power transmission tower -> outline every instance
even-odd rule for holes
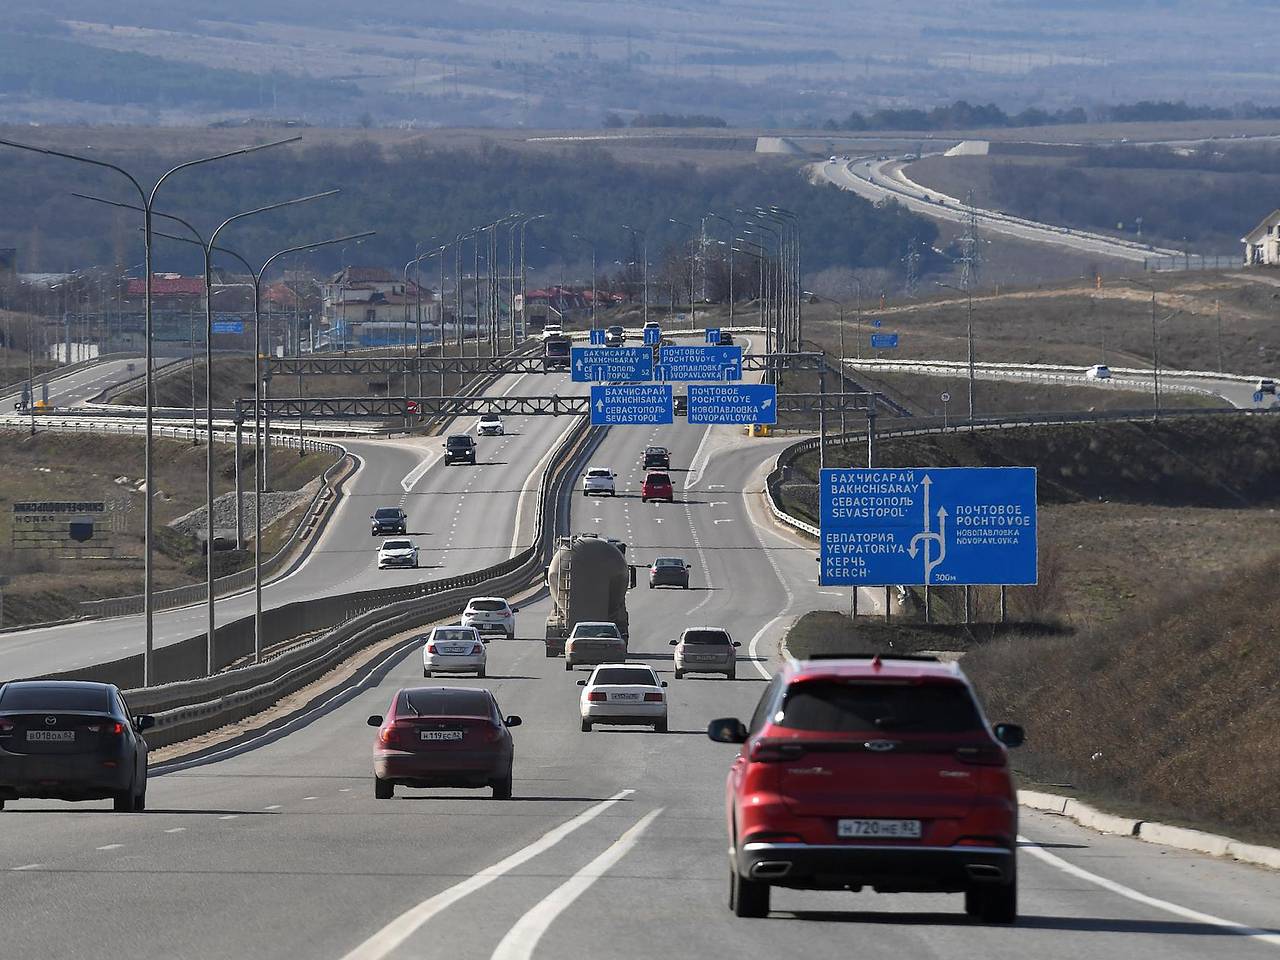
[[[914,236],[909,240],[908,250],[903,259],[906,267],[905,291],[906,297],[914,297],[917,291],[919,280],[919,272],[920,258],[918,237]]]
[[[978,218],[974,200],[973,191],[969,190],[966,196],[965,203],[967,208],[965,233],[958,240],[961,253],[959,261],[962,265],[961,286],[968,291],[977,285],[980,271],[980,242],[978,234]]]

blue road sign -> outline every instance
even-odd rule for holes
[[[662,335],[660,328],[645,328],[643,331],[643,344],[651,346],[660,344]]]
[[[721,381],[741,379],[742,346],[680,345],[668,345],[660,348],[659,364],[655,372],[658,379],[669,381]]]
[[[958,468],[918,468],[823,469],[820,484],[820,583],[828,585],[1024,585],[1037,583],[1036,470],[1030,467]]]
[[[244,331],[244,325],[243,321],[237,320],[215,320],[212,324],[212,333],[217,334],[242,334]]]
[[[1255,391],[1252,396],[1253,402],[1257,403],[1261,403],[1263,399],[1263,393],[1260,391]]]
[[[705,329],[705,342],[709,345],[718,345],[720,336],[720,328],[716,327],[709,327]]]
[[[606,331],[603,329],[592,329],[589,334],[589,341],[591,345],[600,346],[606,344]]]
[[[673,423],[673,393],[670,384],[643,384],[639,385],[595,385],[591,387],[591,421],[593,425],[652,425]]]
[[[879,328],[882,326],[882,322],[880,318],[875,318],[870,321],[870,325],[874,328]]]
[[[899,345],[899,336],[896,332],[891,334],[872,334],[870,340],[872,349],[896,349]]]
[[[776,424],[776,385],[735,383],[731,384],[689,384],[687,396],[687,416],[689,424]]]
[[[621,347],[611,348],[571,347],[571,377],[574,382],[622,382],[651,381],[653,377],[652,348],[646,347]]]

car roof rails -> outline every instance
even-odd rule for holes
[[[863,660],[871,660],[875,659],[941,663],[939,656],[927,654],[907,654],[887,653],[879,651],[857,651],[844,653],[828,653],[812,654],[802,659],[806,661]]]

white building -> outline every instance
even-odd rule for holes
[[[1244,265],[1263,265],[1280,266],[1280,208],[1271,213],[1241,239],[1244,246]]]

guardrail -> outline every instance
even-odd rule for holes
[[[891,360],[846,358],[844,362],[851,367],[872,369],[888,367],[894,365],[909,365],[915,368],[929,368],[967,371],[967,361],[940,360]],[[1040,371],[1085,374],[1091,367],[1078,365],[1002,362],[983,362],[975,364],[975,368],[996,371]],[[1160,368],[1160,379],[1177,378],[1210,379],[1246,383],[1254,383],[1267,376],[1228,373],[1215,371],[1202,371],[1173,368]],[[1114,374],[1153,376],[1153,368],[1113,367],[1109,370]]]

